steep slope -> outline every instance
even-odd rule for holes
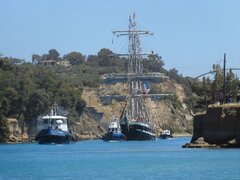
[[[168,99],[160,100],[156,100],[146,99],[146,106],[148,110],[150,118],[154,120],[154,122],[158,135],[164,129],[169,129],[176,134],[180,134],[191,133],[192,129],[192,121],[193,117],[187,107],[183,102],[185,98],[185,95],[183,87],[172,80],[169,80],[161,84],[158,84],[155,88],[160,92],[166,92],[176,94],[178,100],[177,100],[180,106],[174,107],[175,100]],[[84,89],[83,93],[83,97],[87,103],[87,107],[95,107],[96,111],[104,113],[102,119],[96,120],[95,118],[95,123],[89,123],[88,126],[92,126],[92,128],[96,130],[95,138],[104,133],[103,129],[107,130],[106,129],[112,115],[119,117],[122,110],[125,104],[125,101],[120,101],[112,100],[112,103],[104,104],[100,101],[99,96],[101,95],[122,94],[122,95],[127,93],[127,88],[126,84],[122,83],[118,83],[114,85],[103,85],[98,89]],[[83,115],[86,122],[86,116],[88,120],[92,119],[90,114],[85,112]],[[82,134],[86,134],[86,132],[82,132]],[[96,128],[100,126],[102,128]],[[96,129],[102,129],[100,131]]]

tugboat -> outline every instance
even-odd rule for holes
[[[167,130],[163,130],[160,135],[159,137],[162,139],[174,138],[173,137],[170,131],[171,130],[166,129]]]
[[[109,125],[108,130],[108,132],[101,138],[105,141],[124,141],[126,140],[126,136],[125,135],[121,133],[121,128],[118,122],[117,118],[115,118],[114,115]]]
[[[74,141],[73,135],[68,130],[67,121],[67,117],[63,116],[57,115],[57,109],[58,109],[56,104],[55,103],[52,107],[52,109],[50,115],[43,116],[40,118],[40,122],[42,126],[42,128],[35,138],[35,142],[36,141],[40,144],[67,144],[73,141]]]

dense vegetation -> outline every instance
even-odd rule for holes
[[[214,76],[213,80],[203,77],[201,81],[195,79],[191,79],[189,82],[191,89],[193,93],[191,97],[192,98],[188,100],[188,103],[192,109],[196,112],[200,111],[205,110],[207,105],[219,102],[220,98],[220,93],[224,93],[225,92],[224,102],[236,102],[236,97],[240,92],[240,82],[237,76],[233,72],[232,70],[227,71],[225,75],[225,90],[224,89],[224,79],[223,70],[219,64],[213,65],[213,67]]]
[[[4,141],[9,133],[7,130],[6,117],[12,117],[16,118],[20,121],[20,125],[25,125],[29,127],[34,126],[36,116],[49,112],[50,107],[54,102],[68,110],[70,122],[75,121],[81,114],[86,104],[82,98],[82,87],[96,88],[101,84],[100,77],[102,74],[109,73],[126,72],[127,68],[127,62],[126,58],[117,56],[110,49],[101,49],[97,55],[91,55],[87,56],[83,55],[79,52],[71,52],[61,57],[57,50],[52,49],[46,54],[40,55],[32,54],[32,63],[26,62],[20,59],[0,56],[0,140]],[[182,84],[187,95],[186,103],[194,112],[204,110],[207,104],[212,103],[218,100],[218,93],[223,90],[223,71],[219,65],[214,65],[215,76],[213,80],[205,79],[202,81],[180,75],[176,69],[172,69],[168,71],[163,68],[164,64],[163,60],[158,56],[151,55],[143,59],[144,65],[144,72],[164,72],[178,83]],[[226,92],[231,92],[234,98],[238,92],[240,87],[240,82],[233,72],[229,71],[226,77]],[[51,66],[46,66],[42,65],[47,61],[53,61],[58,63],[65,61],[69,62],[71,66],[63,66],[59,65]],[[178,98],[175,96],[172,100],[176,106],[179,106]]]
[[[48,113],[51,106],[55,102],[67,109],[69,112],[70,120],[74,121],[82,112],[85,105],[85,103],[81,97],[82,89],[75,85],[70,82],[66,81],[58,75],[54,71],[51,67],[36,66],[29,63],[16,64],[11,58],[0,58],[0,115],[3,116],[0,121],[5,121],[5,117],[11,117],[16,118],[20,121],[20,125],[25,125],[28,127],[34,126],[35,120],[38,115],[44,114]]]

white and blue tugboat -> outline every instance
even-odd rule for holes
[[[74,141],[74,139],[72,135],[68,130],[67,119],[67,117],[59,115],[57,115],[57,106],[55,103],[52,108],[51,113],[50,115],[42,116],[40,119],[40,125],[41,129],[40,131],[35,138],[35,142],[36,141],[40,144],[67,144],[73,141]]]
[[[163,130],[160,135],[159,137],[162,139],[174,138],[173,137],[170,131],[171,130],[166,129],[167,130]]]
[[[109,125],[108,130],[108,132],[101,138],[105,141],[125,141],[126,139],[126,137],[123,133],[122,135],[120,124],[118,122],[117,118],[115,118],[114,115]]]

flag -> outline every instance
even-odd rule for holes
[[[143,92],[144,94],[148,94],[150,90],[150,84],[147,82],[143,82]]]

